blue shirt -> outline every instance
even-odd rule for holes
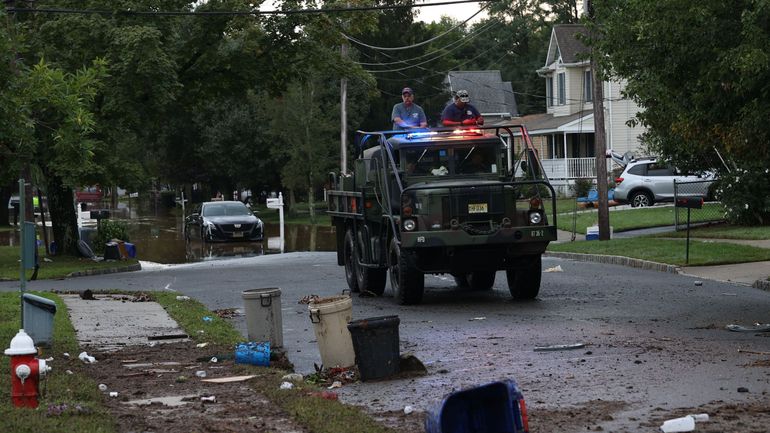
[[[445,107],[445,109],[443,110],[441,118],[442,122],[447,119],[456,122],[461,122],[467,119],[474,119],[480,116],[480,112],[472,105],[467,102],[461,110],[454,102]]]
[[[393,130],[403,130],[408,128],[406,128],[396,124],[394,119],[398,117],[409,126],[418,127],[423,123],[427,123],[427,119],[423,110],[419,105],[412,103],[410,107],[407,107],[403,102],[394,105],[391,116],[391,121],[393,121]]]

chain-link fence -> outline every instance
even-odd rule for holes
[[[714,188],[714,184],[715,180],[704,180],[680,182],[674,180],[674,200],[683,197],[702,197],[704,201],[702,209],[689,209],[690,213],[690,224],[711,223],[723,221],[725,212],[723,204],[715,199]],[[684,208],[675,207],[675,224],[676,230],[686,229],[688,209]]]

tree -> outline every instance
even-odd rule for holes
[[[672,160],[683,169],[714,169],[726,171],[718,162],[715,150],[741,168],[722,178],[724,182],[746,176],[763,179],[765,174],[756,170],[770,166],[770,107],[765,97],[770,91],[770,58],[767,48],[770,43],[770,4],[748,0],[726,3],[718,0],[669,0],[662,2],[650,2],[643,0],[605,0],[594,4],[598,24],[592,27],[598,36],[591,42],[604,54],[602,66],[614,76],[628,81],[626,93],[642,107],[635,120],[648,129],[643,138],[650,150]],[[767,223],[770,219],[770,200],[751,194],[736,196],[725,195],[721,199],[737,203],[728,203],[728,207],[756,212],[755,217],[739,219]]]

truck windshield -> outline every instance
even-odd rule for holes
[[[469,146],[467,147],[434,147],[407,149],[404,154],[405,171],[407,175],[418,176],[439,176],[459,174],[488,174],[497,173],[496,148],[492,146]]]

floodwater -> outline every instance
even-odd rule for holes
[[[205,243],[198,240],[186,241],[183,232],[183,218],[180,211],[177,216],[172,210],[155,207],[149,209],[142,207],[138,209],[124,206],[112,211],[112,220],[126,222],[130,240],[136,247],[138,260],[169,264],[184,263],[281,253],[280,228],[278,224],[265,224],[266,239],[262,242]],[[332,226],[292,225],[285,225],[284,252],[309,251],[336,251],[336,242]],[[18,231],[0,232],[0,245],[19,245]],[[49,226],[49,243],[51,238]],[[90,225],[94,231],[95,225]]]

